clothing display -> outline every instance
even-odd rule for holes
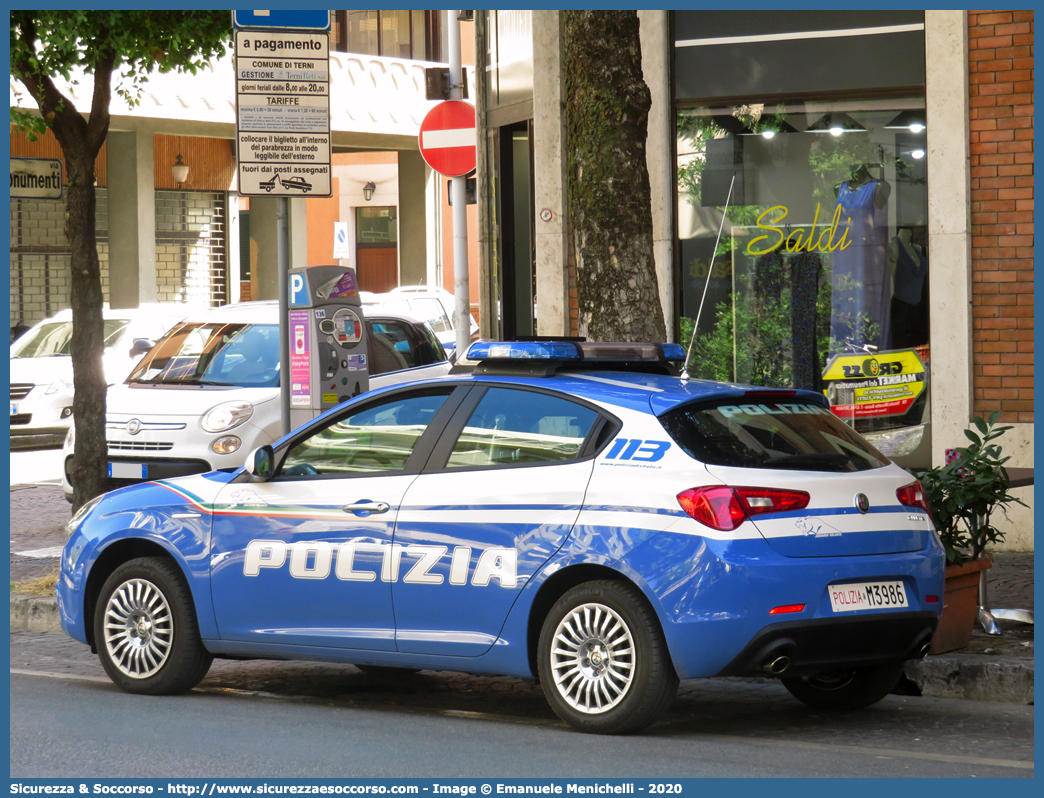
[[[894,293],[895,298],[910,305],[916,305],[920,302],[925,278],[928,266],[927,261],[921,249],[909,241],[909,231],[904,230],[892,239],[895,256]],[[906,238],[902,237],[905,232]]]
[[[838,231],[848,230],[844,249],[839,246],[832,253],[832,274],[831,353],[847,351],[846,342],[857,349],[870,344],[881,350],[891,347],[891,311],[892,285],[888,246],[888,222],[887,201],[880,208],[875,201],[875,193],[881,181],[876,179],[851,187],[847,181],[839,186],[837,204],[841,209]],[[836,247],[843,239],[839,232],[831,242]]]

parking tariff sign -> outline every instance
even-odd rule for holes
[[[330,130],[329,34],[324,32],[304,32],[237,30],[235,34],[237,107],[237,162],[240,194],[244,196],[291,196],[332,197]]]

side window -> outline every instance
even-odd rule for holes
[[[437,353],[428,338],[408,322],[394,320],[366,320],[370,330],[370,376],[433,364],[443,359]]]
[[[339,419],[299,442],[291,448],[284,460],[278,476],[302,476],[333,475],[348,476],[401,472],[421,436],[449,394],[449,390],[396,398]]]
[[[460,468],[523,464],[541,464],[571,460],[578,457],[584,440],[598,416],[595,411],[565,399],[536,392],[491,387],[486,393],[465,425],[447,461],[447,468]]]

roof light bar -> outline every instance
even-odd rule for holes
[[[685,361],[685,351],[680,345],[645,342],[596,342],[561,340],[542,340],[538,341],[515,341],[507,342],[479,341],[472,344],[467,351],[465,358],[474,361],[493,360],[625,361],[642,362]]]
[[[465,359],[478,361],[487,360],[562,360],[581,361],[583,356],[577,344],[565,341],[509,342],[478,341],[472,344],[467,351]]]

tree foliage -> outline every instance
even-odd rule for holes
[[[10,12],[10,73],[24,85],[39,109],[11,108],[11,123],[34,139],[49,127],[62,147],[68,177],[66,235],[70,245],[71,301],[73,313],[73,339],[71,351],[74,371],[73,417],[77,428],[72,476],[75,508],[104,491],[106,485],[105,400],[106,386],[102,366],[103,340],[101,275],[95,231],[94,163],[108,133],[113,90],[131,105],[138,104],[142,87],[152,71],[196,71],[210,59],[224,54],[231,36],[228,11],[173,11],[15,10]],[[80,80],[93,81],[90,112],[84,117],[57,84],[62,81],[77,84]]]
[[[647,122],[652,97],[642,75],[639,23],[636,11],[562,11],[566,108],[567,176],[570,221],[575,249],[580,333],[594,340],[665,340],[666,332],[654,263],[650,183],[646,159]]]

